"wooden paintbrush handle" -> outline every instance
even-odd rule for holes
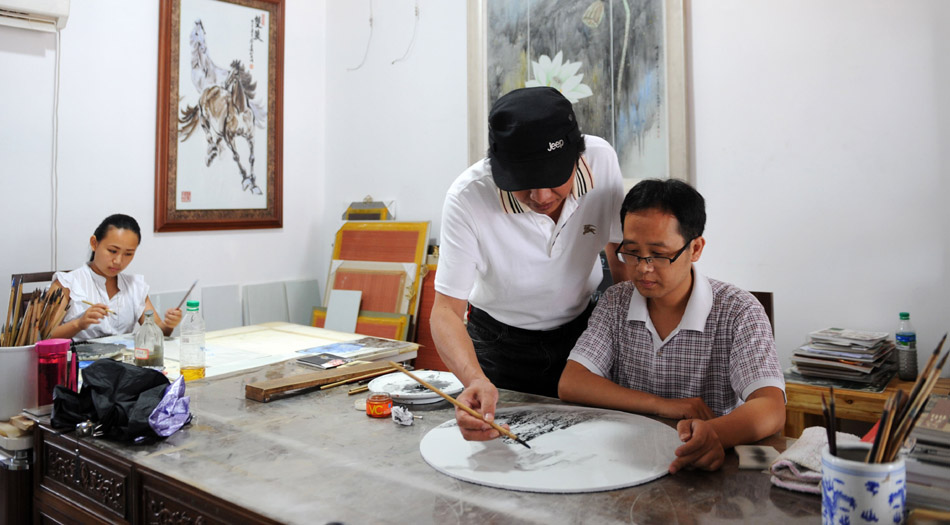
[[[473,409],[463,404],[407,370],[401,366],[394,362],[389,362],[393,367],[409,376],[416,381],[445,399],[455,406],[463,410],[474,417],[488,424],[503,435],[517,441],[520,440],[515,434],[492,421],[487,421],[484,416]]]
[[[96,306],[94,305],[96,304],[86,300],[82,300],[81,302],[90,306]],[[117,313],[116,312],[108,308],[106,308],[106,312],[113,315]]]
[[[385,370],[380,370],[366,374],[350,378],[333,383],[326,384],[320,387],[321,390],[331,388],[365,379],[370,378],[390,373],[393,371],[389,369],[383,369]]]

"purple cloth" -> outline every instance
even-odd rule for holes
[[[178,377],[166,390],[161,400],[149,417],[148,421],[150,426],[158,436],[168,437],[190,421],[191,417],[189,408],[190,404],[190,397],[184,396],[185,384],[183,377]]]

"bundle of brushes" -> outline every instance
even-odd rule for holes
[[[873,446],[866,459],[868,463],[887,463],[895,460],[900,450],[916,423],[938,379],[950,353],[949,351],[940,356],[940,352],[947,338],[945,333],[906,399],[902,400],[903,392],[899,390],[888,399],[882,412]]]
[[[35,291],[23,307],[23,283],[14,279],[11,284],[11,291],[6,321],[0,334],[0,346],[21,346],[33,344],[37,341],[49,338],[53,329],[61,324],[62,320],[66,313],[67,303],[64,299],[63,289]]]

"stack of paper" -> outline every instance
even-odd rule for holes
[[[869,332],[837,328],[826,328],[809,334],[809,341],[798,349],[791,359],[796,371],[804,376],[838,379],[862,383],[870,383],[880,379],[882,375],[894,373],[890,358],[894,347],[893,342],[887,340],[888,332]]]
[[[412,342],[398,341],[374,337],[367,337],[356,340],[334,343],[297,351],[303,354],[314,354],[329,353],[341,358],[349,360],[361,360],[372,361],[393,356],[415,349],[418,345]]]
[[[911,437],[916,438],[916,443],[906,462],[907,499],[921,505],[950,509],[950,501],[947,497],[950,486],[950,396],[933,394],[930,398],[911,433]]]

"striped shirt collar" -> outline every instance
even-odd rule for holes
[[[593,174],[588,164],[584,155],[581,155],[576,166],[577,168],[574,173],[574,184],[572,190],[572,196],[577,200],[594,188]],[[499,196],[502,207],[505,213],[524,213],[527,209],[517,200],[512,192],[499,189]]]
[[[712,309],[713,303],[712,287],[708,279],[693,266],[691,270],[693,279],[692,291],[683,317],[674,333],[680,329],[704,332],[706,321]],[[627,321],[647,321],[649,316],[646,299],[637,292],[633,294],[628,310]]]

